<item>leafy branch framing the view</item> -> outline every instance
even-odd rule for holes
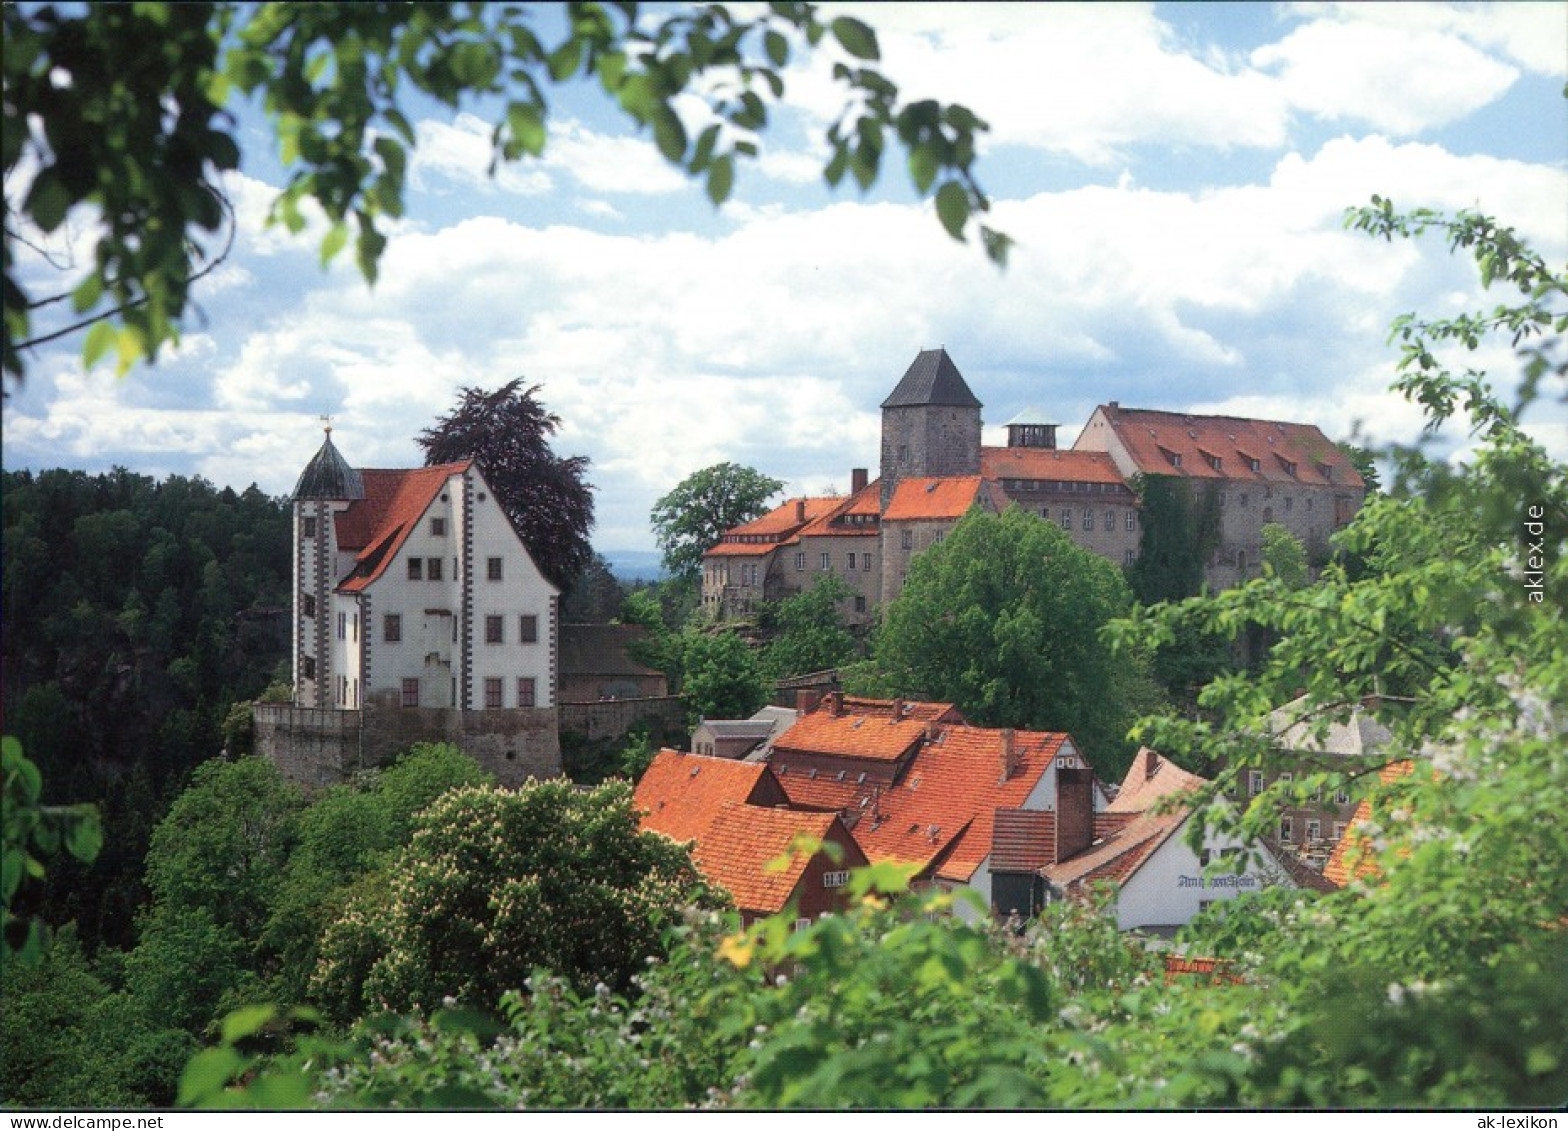
[[[4,6],[4,372],[17,380],[26,372],[22,352],[62,333],[34,331],[32,315],[42,304],[19,259],[19,250],[87,212],[94,264],[68,287],[79,329],[93,324],[83,355],[88,366],[114,346],[120,373],[177,339],[205,253],[201,243],[224,224],[222,178],[241,165],[240,131],[229,107],[238,99],[258,100],[271,122],[289,178],[269,218],[298,234],[318,208],[328,225],[319,250],[324,265],[351,245],[364,279],[375,282],[390,223],[403,216],[415,98],[490,114],[493,173],[499,163],[541,157],[547,145],[551,89],[596,80],[604,95],[719,206],[731,196],[740,160],[756,158],[771,112],[786,96],[784,73],[798,53],[830,44],[846,58],[832,67],[846,104],[827,134],[826,181],[836,187],[848,174],[863,191],[876,182],[892,144],[906,152],[909,180],[920,195],[932,194],[941,227],[959,241],[974,227],[989,258],[1004,264],[1011,240],[976,219],[990,208],[973,170],[977,138],[989,127],[963,106],[901,99],[899,88],[874,67],[881,53],[874,29],[852,16],[822,17],[811,3],[776,0],[754,18],[741,18],[717,4],[652,16],[634,0],[567,3],[559,33],[541,31],[539,10],[514,4],[438,3],[402,6],[286,3],[210,3]]]

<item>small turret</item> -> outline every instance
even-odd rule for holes
[[[331,441],[331,424],[325,427],[325,438],[322,446],[309,462],[299,478],[292,496],[294,501],[315,500],[340,500],[345,501],[362,500],[365,496],[363,481],[359,472],[348,464]]]

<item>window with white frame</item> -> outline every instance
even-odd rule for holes
[[[806,563],[807,557],[806,552],[802,551],[795,554],[795,567],[797,571],[802,571],[806,569]]]
[[[831,553],[825,551],[820,554],[820,569],[823,571],[831,571]]]
[[[1293,820],[1289,815],[1281,818],[1279,829],[1279,840],[1289,843],[1293,841]]]
[[[1072,513],[1071,508],[1064,507],[1062,510],[1060,523],[1062,528],[1068,530],[1072,529]]]
[[[1256,770],[1251,770],[1248,774],[1248,789],[1250,795],[1256,795],[1262,792],[1263,786],[1263,772]]]
[[[846,570],[853,571],[856,569],[857,555],[853,552],[846,553]]]
[[[847,870],[823,872],[823,888],[839,888],[848,883],[849,874]]]
[[[1105,520],[1104,529],[1109,532],[1115,530],[1115,516],[1116,512],[1113,510],[1107,510],[1105,513]]]
[[[1306,823],[1306,837],[1308,841],[1315,841],[1321,838],[1321,822],[1317,819],[1308,819]]]
[[[1129,510],[1126,515],[1125,522],[1125,529],[1130,532],[1135,530],[1137,526],[1137,515],[1135,511]]]

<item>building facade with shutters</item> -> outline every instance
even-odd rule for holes
[[[266,704],[257,709],[258,739],[292,775],[320,785],[364,765],[384,764],[416,740],[452,741],[487,763],[503,782],[560,771],[555,711],[558,676],[557,591],[543,576],[473,460],[417,469],[355,469],[338,453],[329,433],[304,471],[293,494],[293,699],[290,713]]]

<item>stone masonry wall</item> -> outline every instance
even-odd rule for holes
[[[463,712],[440,708],[403,709],[369,705],[362,711],[318,710],[275,704],[254,704],[256,752],[273,760],[287,778],[313,789],[346,781],[358,770],[388,764],[417,742],[450,742],[474,759],[503,785],[516,786],[531,778],[559,777],[561,770],[558,711],[552,707]]]

